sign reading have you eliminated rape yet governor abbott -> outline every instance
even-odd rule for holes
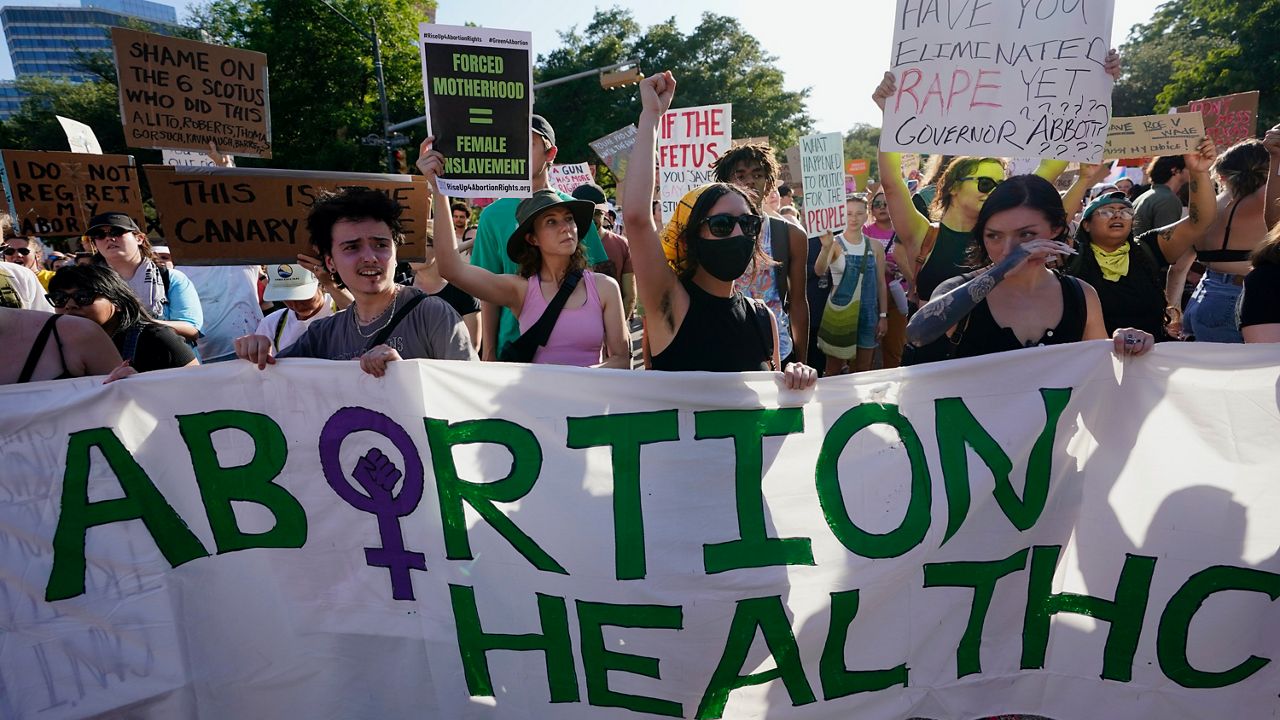
[[[532,112],[531,32],[472,27],[447,26],[422,23],[419,29],[428,134],[435,136],[435,146],[446,158],[444,175],[438,181],[445,195],[463,198],[529,197],[532,192],[530,116]]]

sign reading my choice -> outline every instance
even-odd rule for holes
[[[483,28],[423,24],[419,27],[428,133],[435,136],[435,147],[446,159],[444,176],[438,180],[443,193],[453,197],[476,198],[528,197],[532,191],[531,172],[532,156],[530,118],[532,112],[531,33]]]
[[[306,215],[320,193],[348,187],[367,187],[387,193],[401,205],[404,241],[397,250],[398,260],[423,261],[425,226],[429,213],[426,180],[421,176],[260,169],[149,165],[145,167],[164,235],[177,262],[188,265],[293,263],[298,253],[313,253],[306,229]]]
[[[125,212],[137,222],[143,222],[142,202],[135,162],[133,156],[13,150],[2,150],[0,154],[0,165],[4,190],[17,235],[38,236],[52,238],[81,236],[87,230],[87,220],[97,213],[113,211]]]

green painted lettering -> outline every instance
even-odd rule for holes
[[[699,720],[722,717],[729,695],[733,690],[781,679],[795,707],[817,701],[805,675],[798,646],[780,596],[772,596],[739,600],[737,605],[723,653],[700,703],[696,716]],[[761,632],[777,665],[774,669],[743,676],[738,676],[755,637],[757,629]]]
[[[981,672],[980,652],[983,627],[994,593],[997,581],[1026,567],[1028,550],[1024,549],[1003,560],[991,562],[966,562],[932,563],[924,565],[924,587],[971,587],[974,591],[969,620],[956,652],[957,678]]]
[[[659,659],[616,652],[606,649],[602,627],[608,626],[614,627],[681,630],[683,626],[683,615],[681,606],[639,605],[621,605],[580,601],[576,602],[579,619],[582,657],[589,705],[600,707],[617,707],[639,712],[672,717],[683,717],[683,708],[678,702],[618,692],[608,688],[608,671],[626,672],[660,680]]]
[[[1161,617],[1157,638],[1157,656],[1162,671],[1169,678],[1183,687],[1197,689],[1220,688],[1241,682],[1265,667],[1272,660],[1252,655],[1231,669],[1219,672],[1203,671],[1192,667],[1187,655],[1188,636],[1190,623],[1208,597],[1216,593],[1228,591],[1239,591],[1265,594],[1273,602],[1280,596],[1280,575],[1253,569],[1228,566],[1214,566],[1199,572],[1189,578],[1169,601]]]
[[[824,700],[832,700],[854,694],[881,690],[900,685],[904,687],[908,685],[909,667],[904,663],[890,669],[867,671],[849,671],[845,664],[845,649],[850,626],[858,611],[860,599],[858,590],[831,593],[831,622],[820,662],[820,680],[823,691]]]

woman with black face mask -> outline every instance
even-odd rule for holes
[[[624,195],[624,224],[627,228],[639,297],[646,310],[646,332],[653,370],[693,370],[731,372],[782,369],[784,385],[792,389],[810,388],[816,381],[816,371],[798,362],[779,369],[777,324],[769,310],[761,303],[754,302],[734,290],[734,283],[755,263],[773,262],[759,250],[759,237],[764,216],[753,200],[733,185],[714,183],[694,189],[683,198],[661,236],[650,210],[653,198],[657,122],[671,105],[676,83],[669,71],[645,79],[639,86],[643,106]]]

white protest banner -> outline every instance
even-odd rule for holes
[[[162,163],[169,166],[177,166],[182,165],[186,166],[215,167],[219,166],[207,152],[161,149]],[[235,167],[234,157],[227,156],[228,167]]]
[[[586,163],[576,163],[572,164],[562,164],[553,165],[549,170],[549,185],[566,193],[571,193],[580,186],[594,182],[594,176],[590,166]]]
[[[378,380],[349,363],[286,359],[262,372],[245,361],[149,373],[104,386],[99,378],[0,387],[0,634],[0,711],[5,717],[414,718],[580,719],[640,717],[966,720],[1014,712],[1064,720],[1274,718],[1280,670],[1280,496],[1275,473],[1280,464],[1280,346],[1162,345],[1147,357],[1119,362],[1103,341],[826,379],[807,393],[781,389],[776,374],[655,373],[458,362],[398,361]]]
[[[1199,143],[1205,136],[1205,129],[1201,114],[1197,112],[1187,113],[1111,118],[1104,157],[1108,159],[1121,158],[1154,157],[1169,155],[1179,155],[1194,152]]]
[[[915,0],[898,0],[890,64],[897,81],[897,91],[885,103],[881,150],[1006,157],[1033,157],[1098,162],[1103,150],[1110,113],[1112,80],[1102,69],[1110,44],[1114,0]]]
[[[811,236],[831,231],[842,232],[846,225],[845,180],[845,170],[843,156],[843,136],[839,133],[826,133],[802,137],[799,142],[803,182],[804,227]]]
[[[435,148],[445,156],[445,172],[439,181],[442,192],[456,198],[530,197],[532,190],[531,172],[532,158],[531,136],[532,88],[531,32],[429,24],[419,24],[420,55],[422,63],[428,135],[435,135]]]
[[[732,104],[717,104],[689,108],[671,109],[660,119],[657,146],[661,208],[664,221],[669,220],[683,196],[689,191],[713,180],[712,163],[731,147]]]
[[[58,115],[54,115],[66,134],[71,152],[85,154],[104,154],[96,135],[90,126],[75,120]]]

